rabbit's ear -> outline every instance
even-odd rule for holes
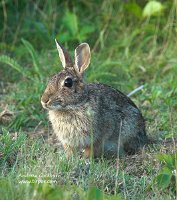
[[[72,61],[69,54],[63,46],[58,43],[56,39],[55,40],[56,44],[60,59],[64,68],[71,67],[73,66]]]
[[[81,75],[84,71],[88,66],[90,62],[90,48],[88,44],[87,43],[83,43],[79,45],[75,50],[75,67],[77,71],[78,71]]]

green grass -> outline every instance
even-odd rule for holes
[[[17,1],[13,4],[9,1],[3,0],[0,5],[1,28],[0,33],[1,40],[0,45],[0,139],[0,189],[1,199],[88,199],[176,199],[177,183],[176,172],[177,168],[175,152],[177,152],[177,146],[175,140],[177,136],[177,105],[176,101],[177,95],[177,83],[176,79],[177,67],[177,61],[176,54],[177,50],[176,1],[162,1],[165,10],[158,16],[153,16],[144,19],[141,14],[147,2],[142,1],[135,5],[121,1],[81,1],[64,2],[50,1],[23,2]],[[102,82],[121,90],[126,94],[144,83],[144,89],[138,92],[131,97],[141,110],[146,120],[147,135],[158,140],[155,144],[150,145],[142,152],[133,156],[127,156],[118,160],[87,160],[76,155],[67,160],[63,151],[59,144],[52,135],[52,130],[47,118],[47,114],[41,107],[40,98],[45,88],[48,78],[62,69],[54,42],[55,38],[66,46],[70,51],[72,55],[76,46],[81,42],[87,42],[91,45],[92,54],[91,63],[85,77],[88,82]]]

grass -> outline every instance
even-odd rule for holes
[[[165,9],[163,15],[147,18],[137,17],[134,10],[130,2],[125,3],[121,1],[99,1],[95,3],[90,1],[68,2],[46,1],[40,1],[25,3],[17,1],[14,5],[7,1],[2,1],[0,15],[2,29],[0,33],[1,38],[0,47],[1,54],[0,59],[0,156],[0,189],[1,199],[116,199],[175,199],[177,187],[175,169],[177,171],[176,158],[170,155],[175,154],[177,147],[175,138],[177,137],[177,105],[176,101],[177,91],[177,84],[176,80],[177,64],[176,54],[177,50],[176,42],[176,1],[164,1]],[[54,38],[63,43],[73,53],[74,49],[80,42],[85,41],[90,44],[92,51],[91,63],[85,77],[88,82],[100,82],[108,84],[122,91],[127,94],[144,83],[144,89],[138,92],[131,97],[141,110],[146,120],[146,127],[149,137],[154,138],[158,141],[148,146],[141,152],[133,156],[127,156],[118,160],[87,160],[76,155],[67,160],[59,143],[52,134],[52,130],[47,118],[47,113],[41,108],[40,99],[49,77],[61,70],[61,65],[55,45]],[[142,10],[146,3],[142,1],[138,4]]]

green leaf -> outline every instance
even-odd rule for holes
[[[96,187],[92,187],[90,188],[89,189],[87,199],[88,200],[102,200],[103,198],[103,192],[97,188]]]
[[[41,74],[39,68],[39,61],[37,53],[33,47],[31,43],[24,39],[22,39],[22,41],[24,45],[30,54],[32,58],[33,63],[35,71],[40,77]]]
[[[0,62],[4,63],[5,64],[9,65],[14,69],[24,75],[25,73],[23,67],[18,64],[14,59],[9,57],[10,56],[3,55],[1,56],[0,57]]]
[[[164,189],[168,187],[171,181],[172,174],[166,173],[161,173],[163,174],[159,174],[156,178],[155,181],[156,179],[156,183],[159,189]]]
[[[138,4],[134,2],[135,3],[129,3],[125,4],[125,9],[130,13],[139,18],[143,17],[142,16],[142,9]]]
[[[58,34],[56,37],[58,40],[59,41],[62,43],[70,41],[72,38],[69,33],[70,32],[65,32]]]
[[[172,170],[167,167],[166,167],[162,168],[162,169],[159,174],[166,174],[173,175]]]
[[[63,19],[64,26],[68,29],[73,36],[77,35],[78,31],[78,23],[77,16],[73,13],[72,13],[69,11],[67,11],[64,16]]]
[[[164,6],[162,5],[163,4],[157,1],[149,1],[146,5],[143,10],[143,17],[148,17],[155,16],[161,14],[162,14],[163,10],[164,10]]]
[[[159,161],[164,162],[167,167],[171,170],[174,170],[175,168],[175,158],[174,160],[173,155],[165,154],[159,154],[157,155],[156,156],[156,157]]]
[[[95,31],[95,27],[93,26],[86,25],[82,27],[79,34],[80,40],[82,41],[86,39],[88,35],[89,34]]]

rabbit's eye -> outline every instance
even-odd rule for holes
[[[64,85],[65,86],[70,88],[71,86],[72,88],[73,82],[73,80],[71,78],[67,78],[66,80],[65,78]]]

